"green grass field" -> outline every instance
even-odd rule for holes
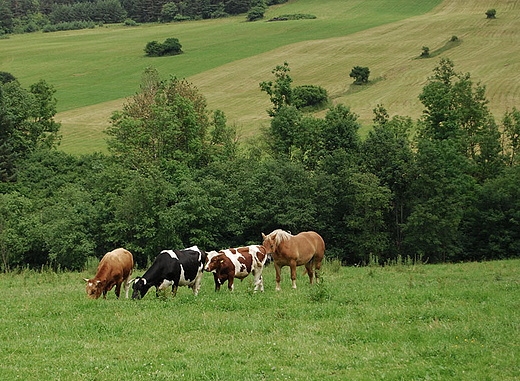
[[[112,290],[105,301],[87,299],[82,278],[93,276],[94,267],[82,273],[25,272],[0,274],[0,292],[2,303],[0,353],[0,379],[5,380],[225,380],[520,380],[520,260],[503,261],[459,264],[347,268],[328,262],[323,269],[323,285],[310,287],[298,268],[297,290],[291,290],[288,268],[284,268],[281,293],[275,292],[274,267],[268,267],[264,273],[265,293],[252,294],[251,278],[236,284],[233,295],[224,289],[215,294],[211,274],[205,274],[200,294],[195,298],[188,288],[180,288],[176,298],[156,299],[153,290],[141,301],[116,300]]]

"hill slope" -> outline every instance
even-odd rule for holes
[[[520,106],[520,54],[517,43],[520,39],[520,1],[501,1],[496,5],[501,16],[495,20],[487,20],[484,15],[489,2],[448,0],[430,13],[364,31],[344,37],[304,42],[277,49],[265,54],[246,59],[189,78],[204,92],[212,107],[224,109],[230,119],[241,125],[246,133],[257,128],[260,123],[267,123],[268,117],[264,110],[269,106],[267,96],[259,91],[258,82],[272,77],[270,70],[276,65],[288,60],[295,84],[317,84],[326,88],[335,101],[348,105],[358,114],[365,125],[370,125],[373,107],[383,103],[390,113],[419,117],[423,111],[418,96],[441,57],[449,57],[455,62],[457,71],[470,72],[475,83],[479,81],[486,85],[490,108],[497,119],[501,119],[505,110]],[[350,71],[354,65],[368,66],[371,71],[371,79],[377,79],[373,85],[361,89],[351,85]],[[462,44],[432,59],[415,59],[422,52],[422,46],[428,46],[432,51],[443,46],[454,35],[462,40]]]
[[[484,14],[489,7],[488,1],[463,1],[447,0],[432,10],[440,1],[422,1],[420,6],[404,0],[349,1],[331,0],[298,0],[269,10],[268,18],[284,13],[312,13],[319,17],[315,20],[245,23],[243,16],[226,19],[163,25],[146,25],[135,29],[116,26],[92,30],[49,34],[16,36],[1,42],[0,68],[14,73],[26,86],[42,77],[57,87],[60,113],[57,118],[63,123],[63,150],[80,154],[105,148],[103,131],[112,112],[121,108],[125,97],[131,95],[138,89],[140,76],[146,66],[155,66],[165,78],[169,75],[186,77],[197,85],[208,100],[210,108],[224,110],[230,123],[235,123],[243,134],[248,134],[269,123],[265,109],[269,106],[267,96],[259,91],[258,82],[272,78],[271,68],[285,61],[289,62],[295,84],[317,84],[326,88],[335,100],[351,106],[368,128],[376,104],[383,103],[391,113],[418,117],[422,109],[417,97],[439,59],[413,60],[420,54],[422,46],[428,46],[432,51],[442,46],[454,34],[463,40],[461,45],[441,54],[454,60],[458,71],[471,72],[473,78],[487,84],[491,110],[500,119],[504,110],[520,104],[518,54],[515,49],[520,31],[514,27],[520,19],[519,1],[499,1],[494,3],[499,18],[487,21]],[[144,56],[142,50],[146,42],[154,39],[160,41],[173,36],[180,38],[185,55],[151,59]],[[372,80],[378,78],[375,84],[361,90],[351,88],[350,69],[356,65],[369,66]]]

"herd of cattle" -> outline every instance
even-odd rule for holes
[[[295,267],[299,265],[305,265],[311,284],[313,280],[313,264],[319,270],[324,250],[323,240],[314,232],[301,233],[296,236],[278,229],[264,238],[264,244],[223,250],[206,252],[195,246],[181,250],[164,250],[155,259],[151,266],[142,276],[131,279],[134,264],[132,254],[127,250],[119,248],[105,254],[99,263],[95,277],[90,279],[85,278],[87,295],[91,298],[98,299],[103,293],[103,299],[115,285],[115,295],[119,298],[122,285],[128,299],[131,284],[133,289],[132,299],[139,299],[145,296],[147,292],[152,286],[156,286],[156,294],[172,285],[172,293],[175,297],[178,286],[189,286],[196,296],[199,292],[204,271],[213,272],[216,291],[228,280],[228,287],[232,292],[234,288],[234,278],[243,279],[251,273],[254,278],[255,290],[264,291],[262,272],[268,256],[271,254],[275,263],[278,291],[280,282],[280,268],[288,264],[291,268],[291,277],[295,289]],[[304,235],[312,233],[319,238],[318,243],[314,244]],[[302,235],[305,241],[302,248],[297,239],[290,242],[290,239]],[[308,242],[312,246],[307,250]],[[278,241],[274,240],[278,234]]]

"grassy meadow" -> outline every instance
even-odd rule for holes
[[[196,298],[186,287],[180,288],[176,298],[155,298],[153,290],[141,301],[117,300],[112,290],[105,301],[87,299],[82,278],[94,275],[95,263],[84,273],[33,272],[29,270],[0,274],[0,292],[2,303],[0,353],[0,380],[174,380],[348,380],[520,380],[520,260],[491,262],[441,265],[396,265],[384,267],[342,267],[332,261],[324,265],[322,286],[309,286],[298,268],[297,290],[291,290],[288,268],[283,269],[282,292],[275,292],[274,267],[268,267],[264,272],[265,293],[252,294],[251,278],[237,283],[233,294],[225,290],[215,293],[211,274],[205,274],[200,294]]]

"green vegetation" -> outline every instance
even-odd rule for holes
[[[420,257],[429,262],[495,259],[517,257],[520,240],[517,215],[520,207],[518,152],[518,111],[507,113],[500,128],[487,107],[483,84],[473,82],[469,73],[458,73],[452,61],[441,59],[419,96],[424,116],[416,125],[410,117],[391,116],[381,104],[374,111],[374,130],[361,140],[359,118],[347,105],[333,104],[321,119],[296,107],[290,67],[287,62],[272,69],[274,80],[260,82],[260,88],[271,100],[270,125],[263,135],[246,142],[236,140],[236,129],[227,125],[227,116],[221,111],[210,112],[202,95],[191,83],[177,79],[161,80],[157,71],[149,69],[144,73],[141,89],[113,118],[108,133],[109,154],[75,157],[47,149],[56,143],[55,103],[51,89],[43,83],[35,84],[28,93],[15,80],[0,86],[0,118],[9,126],[0,152],[3,157],[0,232],[0,250],[3,270],[23,266],[81,269],[90,253],[100,256],[109,247],[122,246],[133,252],[137,263],[144,265],[165,247],[185,247],[196,244],[203,248],[220,248],[257,242],[260,233],[280,228],[294,232],[312,229],[319,232],[327,244],[327,256],[348,264],[385,263],[401,257]]]
[[[297,108],[301,109],[303,108],[316,110],[323,107],[328,104],[329,98],[326,89],[319,86],[313,85],[302,85],[294,87],[292,93],[293,103]]]
[[[494,9],[490,9],[486,11],[486,17],[489,19],[495,19],[496,17],[496,10]]]
[[[368,79],[369,77],[370,71],[368,67],[354,66],[349,76],[355,79],[354,83],[359,85],[368,83]]]
[[[275,292],[274,268],[268,267],[264,273],[265,293],[252,294],[251,278],[237,284],[233,294],[225,290],[215,293],[211,274],[204,274],[201,291],[196,298],[187,287],[180,288],[175,298],[157,299],[151,294],[139,301],[117,300],[112,290],[104,301],[87,299],[83,278],[94,275],[96,262],[87,271],[79,273],[34,272],[24,269],[17,273],[0,273],[0,290],[3,308],[0,349],[4,356],[0,369],[0,377],[4,380],[22,378],[29,381],[63,379],[85,380],[144,379],[169,380],[183,379],[198,380],[256,380],[260,379],[337,380],[412,379],[515,380],[519,371],[519,293],[520,263],[517,259],[506,261],[444,265],[404,265],[341,268],[326,262],[323,272],[323,287],[309,286],[299,270],[297,276],[298,290],[291,290],[288,273],[284,273],[282,291]],[[135,270],[137,276],[144,270]]]
[[[462,44],[462,40],[458,38],[458,37],[454,35],[442,47],[433,51],[430,51],[429,47],[423,46],[422,50],[423,50],[419,58],[432,58],[438,56],[443,53]]]
[[[177,55],[183,53],[182,46],[177,38],[167,38],[162,44],[156,41],[152,41],[147,43],[144,49],[147,56],[154,57],[164,56]]]
[[[278,16],[276,16],[269,20],[270,21],[280,21],[295,20],[316,19],[316,16],[311,14],[304,14],[299,13],[295,14],[282,14]]]

